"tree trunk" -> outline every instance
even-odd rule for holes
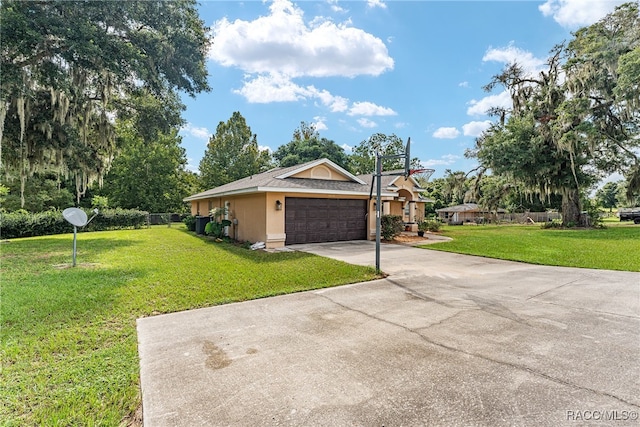
[[[580,224],[580,217],[581,211],[579,190],[573,188],[564,188],[562,192],[562,226],[576,226]]]

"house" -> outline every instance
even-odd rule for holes
[[[227,234],[239,241],[264,242],[267,249],[294,244],[354,240],[375,240],[375,189],[372,185],[373,174],[356,176],[327,159],[320,159],[299,165],[283,168],[275,168],[263,173],[251,176],[187,197],[183,201],[191,203],[191,213],[195,215],[208,216],[212,208],[227,206],[228,218],[232,223]],[[424,213],[424,202],[419,193],[422,189],[414,178],[400,175],[384,175],[381,180],[382,190],[383,214],[401,215],[410,229],[417,231],[416,216],[421,217],[420,212]]]
[[[471,223],[478,223],[487,221],[494,212],[490,212],[486,209],[480,207],[474,203],[466,203],[463,204],[437,209],[436,212],[442,221],[451,224],[462,224],[466,222]],[[497,214],[499,215],[505,213],[505,209],[498,209]]]

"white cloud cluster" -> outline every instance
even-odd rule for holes
[[[483,62],[499,62],[505,64],[509,64],[516,63],[523,68],[524,72],[530,75],[535,75],[545,68],[547,60],[543,58],[537,58],[531,52],[518,48],[513,42],[505,47],[499,48],[488,48],[482,59]],[[485,115],[492,108],[503,108],[508,109],[513,105],[509,94],[506,90],[498,94],[489,95],[479,100],[470,100],[467,114],[473,116],[480,116]]]
[[[377,123],[376,123],[373,121],[366,118],[361,118],[357,120],[357,121],[360,126],[364,128],[372,128],[377,127]]]
[[[326,117],[318,116],[316,116],[312,119],[314,120],[313,125],[314,125],[316,130],[319,131],[323,130],[327,130],[328,128],[325,122],[326,121]]]
[[[394,62],[382,40],[360,29],[351,27],[349,21],[337,24],[326,18],[316,17],[306,23],[303,11],[289,0],[275,0],[269,7],[269,14],[250,21],[238,19],[232,22],[225,18],[214,23],[212,31],[215,40],[209,53],[209,58],[223,66],[239,68],[246,73],[241,88],[233,91],[252,103],[291,102],[306,100],[314,100],[332,112],[346,112],[351,116],[381,116],[398,114],[391,109],[368,102],[352,102],[348,99],[312,85],[303,86],[295,82],[296,78],[341,77],[352,78],[361,75],[376,76],[394,68]],[[334,12],[344,12],[336,0],[328,2]],[[381,0],[371,0],[368,7],[387,7]],[[371,127],[373,122],[364,120],[360,126]]]
[[[492,122],[488,120],[483,121],[472,121],[462,126],[463,130],[463,134],[466,136],[478,137],[486,130],[491,126]]]
[[[471,100],[469,103],[469,107],[467,110],[467,114],[471,116],[478,116],[485,115],[492,108],[498,107],[507,109],[512,106],[512,101],[510,95],[506,90],[496,95],[490,95],[479,100]]]
[[[546,59],[537,58],[530,52],[521,49],[515,46],[513,42],[506,47],[502,48],[489,48],[481,60],[484,62],[493,61],[507,64],[516,63],[523,68],[526,73],[536,73],[543,69],[546,63]]]
[[[349,110],[348,115],[353,116],[359,115],[366,116],[388,116],[397,115],[397,113],[392,109],[386,107],[382,107],[370,102],[354,102]]]
[[[552,16],[557,23],[564,27],[572,29],[593,24],[615,9],[615,7],[625,2],[627,0],[548,0],[538,7],[541,13],[545,16]]]
[[[344,13],[347,11],[337,3],[339,3],[338,0],[327,0],[328,4],[329,4],[331,9],[333,12]]]
[[[462,157],[452,154],[442,155],[439,159],[430,159],[420,162],[425,167],[430,168],[436,166],[447,166],[453,164]]]
[[[454,139],[460,135],[460,132],[454,127],[440,127],[431,135],[435,138],[442,139]]]
[[[306,76],[316,77],[339,76],[353,77],[361,75],[371,75],[376,76],[394,67],[394,62],[382,40],[358,28],[350,27],[347,23],[337,24],[327,19],[317,17],[309,23],[305,22],[302,10],[288,0],[276,0],[269,6],[270,14],[251,21],[246,21],[238,19],[232,22],[224,18],[214,23],[212,30],[215,42],[209,52],[209,57],[223,66],[235,66],[249,73],[273,73],[285,75],[291,78]]]
[[[368,7],[373,8],[377,7],[385,9],[387,8],[387,5],[381,0],[367,0],[367,3]]]
[[[180,131],[181,131],[198,139],[208,140],[212,133],[205,127],[197,127],[190,123],[188,123],[181,127]]]

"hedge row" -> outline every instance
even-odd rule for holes
[[[48,211],[36,213],[23,212],[0,213],[0,238],[5,239],[68,233],[73,232],[73,226],[64,219],[61,211]],[[148,223],[148,212],[135,210],[113,209],[106,209],[98,214],[86,227],[77,229],[80,231],[95,231],[134,228],[140,228]],[[93,217],[93,211],[87,210],[87,218]]]

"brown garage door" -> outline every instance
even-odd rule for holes
[[[285,221],[286,245],[294,244],[357,240],[363,240],[367,238],[366,214],[367,200],[304,198],[285,198]]]

